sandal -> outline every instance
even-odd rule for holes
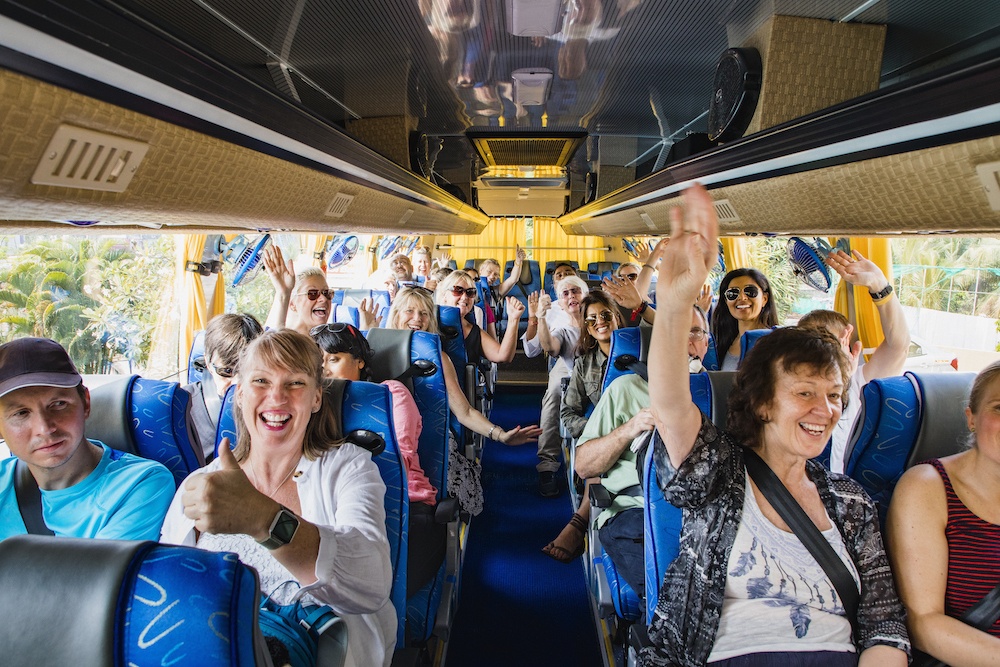
[[[568,564],[582,556],[585,550],[585,539],[587,527],[586,522],[579,514],[574,514],[563,531],[570,527],[579,533],[580,540],[578,545],[572,551],[562,546],[557,545],[555,541],[551,542],[542,549],[543,553],[559,562]]]

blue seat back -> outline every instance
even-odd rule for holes
[[[607,580],[612,601],[616,614],[627,621],[637,621],[641,614],[641,603],[638,595],[630,585],[620,576],[614,563],[606,551],[602,550],[601,557]]]
[[[418,443],[418,455],[421,465],[432,485],[438,489],[438,501],[447,496],[448,439],[451,417],[443,373],[441,341],[438,335],[420,331],[373,329],[366,333],[374,354],[372,366],[373,379],[379,381],[396,378],[416,360],[428,360],[436,366],[436,372],[428,376],[415,376],[410,378],[414,398],[424,423]],[[434,579],[407,600],[407,640],[424,643],[435,629],[436,617],[444,587],[447,563],[443,563]]]
[[[556,300],[554,289],[554,280],[553,275],[555,268],[559,265],[567,264],[571,265],[579,277],[586,280],[586,276],[581,274],[581,272],[578,261],[574,260],[557,260],[555,261],[547,261],[544,268],[543,283],[545,292],[554,300]]]
[[[189,414],[191,396],[175,382],[145,378],[135,375],[98,386],[91,390],[91,414],[87,421],[86,432],[88,437],[103,442],[110,447],[159,462],[169,468],[178,486],[192,472],[204,465],[204,455],[194,444]]]
[[[204,358],[204,344],[205,330],[198,330],[194,335],[188,359],[188,366],[187,373],[188,383],[200,382],[203,378],[203,370],[206,366],[207,362]]]
[[[3,660],[6,665],[72,664],[132,665],[207,664],[224,667],[262,665],[266,654],[256,620],[260,594],[256,571],[240,562],[235,554],[148,542],[80,539],[19,535],[0,542],[0,575],[5,593],[3,605],[18,604],[20,609],[3,609],[3,617],[11,621],[0,626],[0,642],[8,653]],[[58,581],[58,594],[41,594]]]
[[[465,375],[464,371],[467,361],[461,313],[460,309],[452,306],[438,305],[437,312],[442,351],[448,355],[456,371],[460,385],[465,389]]]
[[[538,261],[534,260],[525,260],[522,264],[520,279],[506,296],[515,298],[522,302],[527,313],[528,295],[541,289],[542,287]],[[505,278],[509,276],[513,268],[514,261],[507,261],[504,271]],[[519,334],[524,332],[527,327],[527,317],[522,317],[519,323]],[[507,323],[506,311],[499,329],[505,330]]]
[[[624,375],[631,374],[633,371],[615,362],[625,355],[629,355],[644,363],[647,361],[651,331],[650,327],[624,327],[613,331],[607,366],[602,384],[602,392],[606,390],[615,379]]]
[[[954,454],[965,448],[962,442],[968,433],[963,408],[975,375],[971,373],[934,373],[916,374],[908,372],[901,376],[873,380],[867,383],[862,392],[861,412],[845,451],[846,473],[860,483],[876,503],[883,525],[891,496],[897,482],[907,468],[924,460]]]
[[[587,272],[597,279],[600,279],[604,277],[609,277],[619,268],[620,264],[619,262],[613,262],[604,261],[600,262],[592,262],[587,265]]]
[[[343,431],[347,434],[357,430],[368,430],[379,434],[385,442],[385,449],[373,459],[378,467],[386,487],[384,502],[386,517],[386,527],[390,548],[390,557],[394,574],[390,598],[397,612],[397,645],[403,646],[405,634],[408,513],[409,503],[405,464],[399,450],[393,416],[391,391],[386,386],[369,382],[346,382],[343,397],[342,413]]]
[[[358,308],[354,306],[336,305],[334,313],[334,321],[344,323],[350,324],[357,328],[360,328],[360,322]]]
[[[746,331],[740,338],[740,364],[761,337],[769,333],[774,329],[761,329]],[[717,350],[715,343],[714,338],[710,338],[707,352],[703,362],[705,369],[710,370],[719,370],[721,367],[721,362],[725,355],[725,351]]]
[[[235,446],[237,437],[233,403],[235,396],[236,385],[234,384],[228,388],[222,400],[219,417],[217,424],[217,433],[215,451],[215,455],[218,456],[218,448],[223,438],[229,438],[231,448]]]

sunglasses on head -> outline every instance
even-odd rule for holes
[[[321,294],[328,299],[332,301],[335,293],[335,289],[325,289],[321,290],[317,289],[310,289],[304,292],[298,294],[301,295],[305,294],[310,301],[316,301]]]
[[[232,367],[221,367],[215,364],[211,364],[212,368],[217,375],[222,378],[229,379],[233,378],[235,374],[235,369]]]
[[[315,326],[310,331],[310,335],[314,336],[324,332],[328,332],[336,334],[346,331],[353,336],[357,335],[356,329],[351,324],[340,322],[335,322]]]
[[[613,312],[605,310],[595,315],[590,315],[584,318],[584,321],[590,326],[596,325],[598,318],[605,323],[611,322],[614,318]]]
[[[742,288],[743,294],[748,298],[752,299],[757,297],[761,291],[756,285],[748,285]],[[732,287],[727,289],[724,293],[725,298],[729,301],[736,301],[740,295],[740,289],[736,287]]]
[[[454,296],[459,297],[464,295],[471,298],[476,298],[479,292],[474,288],[462,288],[456,285],[451,288],[451,292]]]

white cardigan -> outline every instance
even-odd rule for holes
[[[301,516],[317,526],[321,536],[315,574],[318,581],[301,589],[320,602],[331,606],[346,622],[349,635],[347,666],[366,667],[390,664],[395,644],[397,622],[396,613],[389,597],[393,577],[385,528],[384,494],[385,486],[369,452],[349,443],[343,443],[313,462],[302,457],[297,470],[303,474],[294,477],[301,506]],[[183,483],[174,497],[163,524],[160,542],[195,546],[194,522],[184,516],[181,498]],[[218,470],[218,459],[191,474],[195,475]]]

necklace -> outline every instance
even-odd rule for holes
[[[282,480],[268,492],[262,490],[268,497],[272,497],[275,492],[285,484],[297,467],[297,461]],[[251,471],[253,472],[255,482],[259,482],[259,477],[255,469],[251,457],[250,462]]]

